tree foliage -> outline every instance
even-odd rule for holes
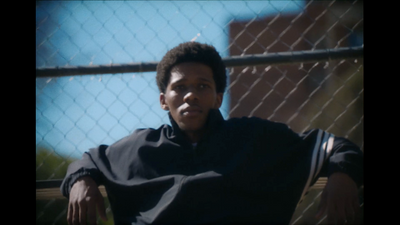
[[[63,179],[66,173],[69,164],[75,160],[77,159],[72,158],[66,159],[58,155],[52,151],[47,149],[43,147],[38,147],[36,155],[36,180],[60,179]]]

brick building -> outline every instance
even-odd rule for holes
[[[349,129],[356,129],[355,139],[362,142],[362,125],[357,124],[362,116],[362,97],[363,93],[362,76],[362,58],[357,61],[333,61],[327,62],[284,65],[274,66],[236,67],[230,70],[230,117],[253,116],[288,123],[294,130],[299,132],[311,126],[329,130],[340,134]],[[277,14],[256,20],[235,22],[231,23],[229,29],[229,46],[230,56],[257,54],[266,54],[274,52],[285,52],[307,50],[325,49],[363,45],[363,6],[362,1],[354,4],[346,1],[325,1],[309,3],[307,0],[305,9],[302,13],[290,14]],[[342,135],[352,135],[347,133]],[[354,99],[356,100],[349,106]],[[350,120],[354,121],[348,124]]]

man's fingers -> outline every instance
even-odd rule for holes
[[[75,225],[79,225],[80,224],[79,219],[79,208],[78,204],[72,204],[72,215],[71,222],[72,220],[71,224]]]
[[[104,201],[102,197],[101,197],[95,201],[82,201],[79,203],[70,203],[68,207],[67,220],[69,225],[80,225],[87,224],[87,222],[90,224],[97,224],[97,220],[96,207],[99,211],[100,216],[103,220],[107,220],[104,203]]]
[[[361,210],[360,209],[361,207],[358,199],[355,199],[353,202],[353,207],[356,214],[359,213],[360,213]]]
[[[106,211],[104,203],[104,198],[100,195],[99,199],[98,197],[97,200],[97,208],[100,216],[103,221],[107,221],[108,219],[106,213]]]
[[[337,219],[338,217],[338,213],[336,207],[336,205],[332,198],[327,200],[327,218],[328,224],[335,224],[339,221]]]
[[[316,215],[314,216],[318,219],[319,219],[324,215],[326,208],[326,204],[325,202],[321,202],[318,208],[318,211]]]
[[[361,220],[360,217],[361,213],[361,209],[360,204],[357,198],[355,201],[353,201],[354,218],[354,222],[353,223],[355,224],[359,224]]]
[[[103,198],[94,180],[88,176],[85,176],[78,179],[72,187],[70,193],[70,197],[67,218],[69,225],[83,224],[87,224],[87,221],[92,224],[96,224],[97,217],[96,214],[97,203],[99,198],[103,201]],[[103,214],[105,214],[105,209]]]
[[[320,202],[318,207],[318,211],[316,215],[314,216],[318,219],[320,219],[324,214],[326,210],[327,202],[327,200],[326,191],[323,191]]]
[[[346,211],[346,215],[345,220],[346,218],[347,223],[352,224],[355,222],[355,214],[353,209],[349,208]]]
[[[70,225],[74,224],[72,223],[73,213],[73,206],[70,202],[68,206],[67,220],[68,224]]]
[[[86,224],[86,220],[87,206],[85,202],[81,202],[79,205],[79,211],[78,209],[79,217],[79,222],[81,225]]]
[[[96,223],[96,206],[94,205],[90,206],[92,207],[88,207],[87,213],[88,223],[91,225],[97,224]]]
[[[346,219],[348,224],[354,224],[356,220],[356,211],[355,211],[356,209],[351,201],[349,201],[349,202],[345,210],[346,210],[346,217],[345,217]]]
[[[344,224],[348,222],[348,219],[347,219],[345,206],[337,205],[336,208],[336,214],[337,216],[336,221],[337,219],[336,223],[339,224]]]

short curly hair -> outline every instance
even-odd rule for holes
[[[178,45],[167,52],[157,66],[157,73],[156,77],[157,85],[161,93],[165,93],[171,74],[171,70],[175,65],[186,62],[195,62],[202,63],[208,66],[212,69],[214,81],[215,81],[217,93],[224,93],[226,86],[226,68],[224,64],[220,55],[213,46],[196,42],[186,42]]]

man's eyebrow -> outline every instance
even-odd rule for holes
[[[174,80],[169,84],[178,84],[184,82],[188,80],[187,78],[179,78],[181,79]],[[205,82],[210,83],[212,83],[212,80],[206,78],[200,77],[196,79],[198,80],[197,81]]]
[[[171,81],[170,84],[175,84],[184,82],[188,79],[184,78],[179,78],[181,79]]]
[[[199,80],[212,83],[212,80],[205,78],[201,77],[197,79]]]

